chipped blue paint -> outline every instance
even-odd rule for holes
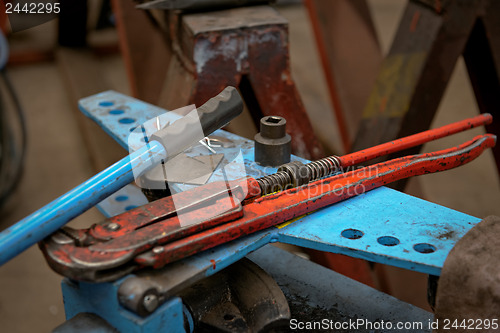
[[[122,307],[119,303],[117,295],[119,286],[124,280],[119,280],[113,283],[92,284],[81,282],[74,282],[64,278],[62,282],[66,320],[70,319],[79,313],[93,313],[101,317],[120,332],[125,333],[168,332],[174,332],[179,333],[184,331],[183,307],[181,299],[176,297],[170,299],[159,307],[155,312],[144,318],[137,315]]]
[[[281,229],[279,233],[279,241],[320,250],[342,254],[434,275],[440,275],[441,269],[449,252],[457,241],[481,219],[476,218],[405,194],[388,188],[380,188],[315,212]],[[432,244],[436,249],[434,253],[419,253],[414,248],[414,244]],[[389,235],[399,240],[399,244],[391,246],[381,245],[376,239]],[[362,237],[351,239],[342,236],[342,231],[349,229],[362,231]]]

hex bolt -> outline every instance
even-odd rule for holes
[[[149,294],[143,297],[143,305],[146,310],[150,313],[154,311],[158,306],[159,305],[159,301],[157,296],[153,294]]]
[[[111,230],[112,231],[118,231],[116,230],[120,229],[120,225],[114,222],[112,222],[106,225],[107,229]]]
[[[290,162],[291,152],[291,137],[286,132],[286,122],[285,118],[277,116],[267,116],[260,119],[260,133],[255,135],[255,161],[261,165],[275,167]]]

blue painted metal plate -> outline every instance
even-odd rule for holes
[[[121,145],[124,149],[129,150],[128,138],[131,133],[137,126],[144,123],[148,120],[164,114],[169,116],[172,121],[178,119],[178,115],[174,113],[125,95],[112,91],[107,91],[79,100],[79,107],[82,113],[96,122],[101,128]]]
[[[338,253],[434,275],[439,275],[447,255],[454,245],[469,229],[481,220],[476,218],[429,202],[388,188],[382,187],[315,212],[281,229],[279,241],[330,252]]]
[[[97,205],[97,207],[102,214],[107,218],[120,214],[124,212],[143,205],[149,202],[146,197],[142,192],[141,189],[135,185],[129,184],[108,197]]]
[[[359,196],[317,211],[279,229],[273,229],[273,234],[277,232],[277,238],[281,242],[334,252],[431,274],[438,275],[447,255],[455,243],[471,228],[480,221],[480,219],[386,188],[380,188]],[[109,91],[80,100],[80,107],[85,114],[94,120],[124,147],[126,147],[130,130],[141,123],[165,113],[165,110],[115,92]],[[234,146],[229,148],[216,148],[217,153],[225,153],[225,164],[241,151],[245,163],[246,173],[255,178],[275,172],[276,168],[265,168],[253,162],[253,142],[249,140],[227,132],[220,130],[213,134],[231,140]],[[242,176],[241,170],[225,170],[227,179],[236,179]],[[209,182],[224,179],[221,167],[210,177]],[[233,262],[239,259],[233,250],[220,255]],[[200,145],[190,150],[188,154],[199,154],[200,149],[207,149]],[[179,184],[177,190],[181,191],[193,187],[193,185]],[[129,121],[120,123],[120,119],[133,119],[133,123]],[[116,115],[115,109],[124,111]],[[177,115],[173,112],[172,119],[176,119]],[[295,160],[306,161],[294,156]]]

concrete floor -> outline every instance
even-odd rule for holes
[[[1,212],[0,230],[19,220],[86,179],[94,173],[87,150],[82,139],[74,112],[77,101],[69,99],[66,83],[56,61],[10,68],[9,72],[26,111],[29,133],[28,153],[24,177],[18,190],[14,193],[10,202]],[[48,332],[64,320],[64,309],[59,285],[61,277],[50,271],[37,247],[33,247],[0,268],[0,320],[2,332]],[[480,217],[492,214],[500,215],[500,186],[491,154],[487,152],[471,164],[445,173],[419,177],[424,197],[430,201]],[[333,142],[332,146],[340,142],[310,28],[307,18],[301,6],[292,6],[280,9],[290,22],[292,71],[315,128],[323,139]],[[472,90],[462,61],[460,61],[453,75],[433,125],[434,127],[477,114],[477,108]],[[387,51],[404,6],[403,2],[396,0],[369,0],[383,51]],[[393,293],[399,298],[425,307],[425,278],[411,272],[390,268],[388,273],[394,286]],[[109,56],[104,58],[96,58],[95,62],[110,88],[125,93],[129,93],[122,61],[119,56]],[[12,36],[12,43],[19,46],[34,45],[43,35],[47,43],[53,42],[54,30],[53,22],[32,29],[21,36]],[[426,145],[425,150],[429,151],[451,146],[473,136],[473,133],[467,133]],[[71,223],[83,227],[98,221],[103,217],[95,210],[90,210]]]

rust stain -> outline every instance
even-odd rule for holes
[[[419,19],[421,15],[421,13],[420,11],[416,11],[414,14],[410,24],[410,32],[414,32],[416,29]]]
[[[216,267],[216,261],[212,259],[209,261],[212,263],[212,267],[215,271]]]
[[[455,235],[455,231],[454,230],[450,230],[437,236],[437,238],[441,240],[446,239],[453,239]]]

